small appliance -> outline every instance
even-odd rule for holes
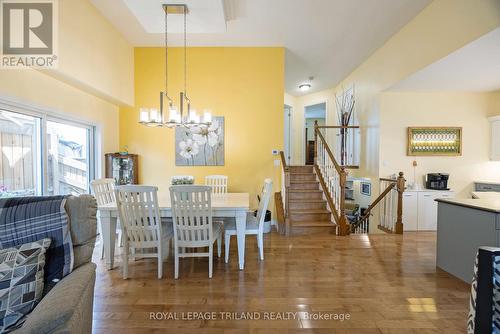
[[[447,185],[449,177],[449,174],[445,173],[430,173],[426,175],[426,187],[427,189],[440,190],[449,190],[448,186]]]

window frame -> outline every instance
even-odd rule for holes
[[[88,137],[87,142],[88,148],[87,156],[89,167],[89,171],[87,177],[88,184],[87,193],[90,193],[90,181],[95,178],[101,165],[99,158],[100,149],[96,146],[98,142],[97,137],[99,125],[94,122],[79,118],[64,112],[55,111],[55,110],[29,103],[13,98],[9,98],[0,95],[0,110],[16,113],[40,119],[40,125],[35,134],[39,136],[38,151],[37,161],[41,161],[41,164],[37,164],[36,171],[36,177],[40,179],[36,187],[37,195],[44,196],[48,194],[48,168],[47,164],[48,160],[47,137],[47,122],[50,121],[85,128],[88,132]]]

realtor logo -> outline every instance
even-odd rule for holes
[[[1,47],[2,51],[0,67],[3,68],[17,68],[15,69],[34,67],[39,68],[55,68],[57,64],[56,47],[56,34],[57,22],[56,0],[0,0],[1,8],[2,31],[1,34]]]

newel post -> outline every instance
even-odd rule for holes
[[[397,218],[395,226],[395,233],[398,234],[403,234],[403,224],[402,220],[403,210],[403,195],[405,188],[405,181],[403,172],[399,172],[399,175],[397,179],[397,190],[398,194],[397,211]]]
[[[339,224],[338,235],[345,236],[350,234],[350,225],[347,218],[345,210],[345,188],[347,180],[347,173],[344,167],[341,167],[341,171],[339,175],[340,191],[340,201],[339,206],[340,210],[339,215],[340,215]]]

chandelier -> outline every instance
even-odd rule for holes
[[[160,92],[160,108],[140,108],[139,123],[151,127],[166,127],[170,128],[179,127],[205,127],[210,125],[212,121],[212,114],[208,111],[204,112],[202,119],[192,107],[191,109],[191,101],[187,94],[187,15],[189,11],[187,5],[183,4],[164,4],[163,9],[165,13],[165,90]],[[184,54],[184,90],[180,92],[179,105],[178,111],[173,101],[168,94],[167,87],[168,89],[168,14],[183,14],[184,42],[183,50]],[[166,115],[165,100],[167,101],[168,115]]]

